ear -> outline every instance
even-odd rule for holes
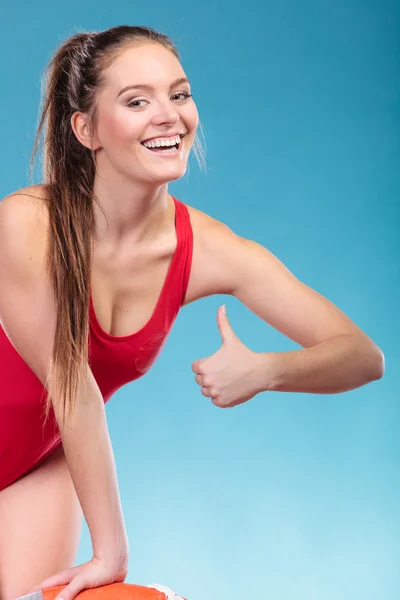
[[[84,113],[80,112],[75,112],[71,118],[71,126],[74,133],[79,142],[84,146],[89,149],[94,151],[100,148],[100,144],[96,137],[90,135],[89,122],[88,115]]]

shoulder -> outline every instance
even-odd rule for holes
[[[226,224],[211,217],[203,212],[188,206],[193,232],[194,243],[192,268],[186,297],[185,304],[201,298],[215,294],[227,294],[236,296],[243,301],[247,292],[258,286],[279,286],[288,281],[292,282],[296,279],[289,270],[273,253],[260,243],[237,234]]]
[[[9,194],[0,201],[0,228],[3,252],[6,250],[5,245],[12,256],[16,259],[20,256],[28,256],[31,263],[38,264],[42,262],[32,259],[44,259],[48,237],[49,221],[48,217],[46,188],[42,185],[35,185],[18,190]]]
[[[238,264],[245,261],[246,250],[252,242],[235,233],[229,226],[205,213],[186,204],[188,210],[193,231],[193,258],[190,279],[185,304],[213,294],[234,294],[237,278],[237,268]]]
[[[45,185],[33,185],[14,191],[3,198],[0,202],[0,210],[2,215],[15,215],[16,218],[27,219],[34,218],[38,220],[38,224],[45,223],[48,218],[48,200],[49,196]]]
[[[204,212],[188,205],[187,206],[193,231],[194,244],[197,250],[202,252],[214,254],[217,250],[218,253],[228,251],[238,244],[242,238],[238,235],[227,225]]]
[[[22,188],[11,193],[4,197],[0,202],[0,209],[3,215],[10,215],[14,214],[22,219],[24,216],[28,219],[35,216],[39,221],[45,221],[48,216],[47,205],[48,207],[48,195],[46,186],[41,184],[42,185],[35,185]]]

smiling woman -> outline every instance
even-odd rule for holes
[[[63,600],[72,600],[80,590],[126,579],[129,548],[121,509],[113,457],[103,405],[119,387],[147,373],[159,353],[186,295],[193,248],[189,208],[168,194],[167,183],[183,176],[192,147],[201,164],[204,154],[196,134],[199,123],[196,106],[176,48],[167,36],[145,27],[121,26],[103,32],[74,34],[61,45],[48,66],[42,113],[34,146],[31,166],[44,134],[44,183],[17,191],[0,203],[0,253],[2,257],[0,312],[0,357],[3,369],[0,409],[0,599],[9,600],[33,590],[63,584]],[[93,559],[71,570],[78,542],[82,509],[93,539]],[[30,519],[22,519],[32,501],[37,509]],[[49,552],[52,535],[57,537],[57,552]]]
[[[222,346],[213,356],[193,362],[192,368],[203,395],[219,407],[228,408],[247,401],[263,390],[335,393],[358,387],[383,376],[384,362],[381,350],[337,307],[301,282],[265,248],[237,235],[222,223],[169,195],[168,183],[184,176],[192,148],[202,165],[203,153],[197,137],[200,117],[176,48],[166,36],[146,27],[122,26],[101,32],[76,34],[61,44],[49,66],[44,101],[33,157],[44,133],[44,183],[12,193],[0,203],[0,361],[3,370],[0,404],[0,598],[6,600],[59,585],[63,600],[73,600],[80,591],[126,580],[129,548],[121,506],[114,459],[103,407],[117,389],[147,373],[160,352],[183,305],[213,294],[233,294],[260,318],[303,346],[303,350],[285,353],[257,353],[246,347],[233,332],[223,307],[217,312]],[[88,522],[94,555],[87,563],[73,567],[82,512]]]

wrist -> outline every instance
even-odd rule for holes
[[[124,548],[113,552],[109,550],[106,552],[97,552],[93,551],[93,558],[101,563],[106,565],[110,568],[113,573],[118,573],[118,574],[126,576],[128,569],[128,563],[129,555],[128,548]]]
[[[123,532],[118,540],[110,541],[103,546],[93,546],[93,555],[100,560],[118,566],[123,567],[128,564],[129,552],[129,544],[126,532]]]
[[[93,553],[93,556],[91,560],[94,564],[101,566],[106,569],[108,573],[112,574],[114,581],[124,581],[128,574],[128,557],[124,557],[123,561],[121,557],[117,558],[111,558],[110,556],[106,556],[100,555]]]
[[[279,359],[279,353],[263,352],[261,353],[255,353],[255,369],[254,373],[255,383],[257,389],[257,393],[264,391],[275,391],[278,389]]]

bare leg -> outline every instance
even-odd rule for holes
[[[79,544],[82,522],[82,511],[69,472],[62,445],[56,451],[34,470],[0,492],[0,600],[12,600],[27,593],[30,589],[44,579],[64,569],[73,567]]]

